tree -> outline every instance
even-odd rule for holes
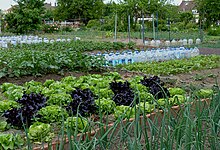
[[[44,1],[46,0],[17,0],[15,1],[19,4],[17,5],[12,7],[12,11],[6,15],[6,23],[7,21],[9,31],[16,33],[20,33],[21,34],[33,32],[41,28],[42,21],[42,17],[44,13]]]
[[[59,17],[59,19],[63,20],[74,19],[79,19],[83,20],[84,23],[87,24],[89,20],[93,19],[97,19],[101,18],[102,14],[102,10],[104,6],[103,0],[58,0],[58,7],[56,11]]]
[[[200,16],[200,19],[206,22],[205,23],[207,29],[210,25],[215,24],[220,20],[220,4],[219,0],[196,0],[197,8],[199,12]]]
[[[192,12],[184,12],[180,13],[180,20],[184,22],[185,24],[185,25],[189,23],[193,18],[193,16]]]

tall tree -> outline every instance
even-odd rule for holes
[[[44,4],[45,0],[14,0],[19,4],[17,5],[12,7],[12,8],[11,12],[6,15],[6,22],[8,23],[8,27],[9,31],[22,34],[36,31],[36,30],[40,29],[42,22],[42,17],[44,13]]]
[[[197,8],[199,12],[200,16],[200,19],[205,20],[206,27],[208,27],[213,24],[214,24],[218,21],[220,20],[220,4],[219,0],[196,0]]]
[[[66,19],[81,19],[83,20],[86,25],[90,19],[99,19],[102,15],[102,10],[104,6],[103,0],[58,0],[58,4],[57,13],[60,17],[59,18],[63,20]]]

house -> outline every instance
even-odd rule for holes
[[[183,0],[179,6],[179,11],[182,12],[192,12],[194,18],[196,23],[200,22],[199,21],[199,14],[196,8],[196,2],[193,0]]]
[[[47,10],[54,10],[57,6],[56,2],[53,7],[51,2],[49,3],[44,3],[44,8]]]

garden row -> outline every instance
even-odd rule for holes
[[[91,116],[98,114],[100,116],[113,114],[114,118],[126,118],[128,119],[134,117],[137,111],[142,115],[149,113],[158,109],[165,108],[175,105],[179,105],[189,101],[188,95],[185,90],[180,88],[167,88],[158,76],[147,78],[148,77],[137,76],[126,81],[122,80],[122,78],[118,73],[114,72],[103,75],[96,75],[82,76],[78,78],[71,76],[63,78],[61,81],[48,80],[43,83],[34,81],[27,82],[21,86],[10,83],[5,83],[1,85],[0,113],[1,117],[0,129],[4,131],[10,129],[19,129],[24,133],[20,135],[1,134],[0,139],[0,148],[7,149],[13,149],[21,147],[25,144],[34,142],[41,143],[49,142],[59,135],[64,133],[72,135],[82,132],[88,131],[88,128],[94,127],[94,123]],[[208,98],[212,96],[214,91],[210,89],[201,89],[193,93],[199,98]],[[27,141],[21,140],[23,136],[26,136]],[[103,122],[97,122],[97,124],[101,124]],[[52,133],[52,127],[54,131]]]
[[[6,50],[0,50],[0,77],[16,77],[28,75],[37,75],[53,73],[61,73],[67,71],[98,71],[102,70],[105,63],[104,58],[101,56],[94,57],[91,55],[84,53],[84,51],[90,50],[89,45],[90,42],[82,42],[78,41],[76,42],[64,43],[46,44],[38,45],[40,44],[32,45],[24,45],[21,47],[16,47]],[[151,74],[172,74],[186,72],[193,70],[197,70],[214,68],[219,67],[220,61],[220,56],[199,56],[194,58],[179,60],[175,60],[167,61],[160,63],[156,62],[150,63],[137,63],[126,66],[124,66],[127,70],[136,71],[140,71]],[[91,45],[96,46],[90,49],[93,50],[99,50],[104,50],[104,47],[97,47],[103,44],[96,44],[91,42]],[[113,47],[114,43],[107,43]]]
[[[181,73],[185,73],[190,72],[196,70],[200,70],[211,69],[220,67],[220,56],[218,55],[210,55],[208,56],[202,55],[194,57],[193,57],[189,59],[171,60],[162,62],[140,63],[137,63],[125,65],[120,65],[116,67],[121,68],[123,68],[130,71],[142,72],[143,73],[157,75],[169,75]]]

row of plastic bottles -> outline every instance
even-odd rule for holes
[[[44,38],[36,36],[3,36],[5,37],[0,37],[0,47],[7,48],[9,44],[13,45],[22,44],[29,44],[46,43],[63,42],[69,42],[72,40],[69,38],[66,39],[62,38],[52,39]],[[80,40],[80,38],[79,37],[75,37],[74,40]]]
[[[156,61],[163,61],[167,60],[176,59],[188,58],[193,57],[199,55],[199,49],[196,47],[192,48],[178,47],[168,47],[168,48],[145,50],[147,51],[143,50],[140,51],[136,50],[132,52],[131,50],[123,51],[122,53],[118,52],[114,53],[113,52],[109,53],[103,53],[105,54],[100,53],[100,52],[95,55],[93,53],[93,56],[103,56],[106,60],[106,66],[115,66],[119,64],[128,64],[136,62],[144,62],[151,61],[149,62]]]
[[[193,39],[187,39],[189,40],[185,39],[176,40],[174,39],[170,41],[168,40],[164,41],[158,40],[145,41],[145,45],[148,46],[158,47],[163,46],[182,46],[193,45],[193,44],[197,45],[201,44],[201,39],[198,38],[194,41]]]

